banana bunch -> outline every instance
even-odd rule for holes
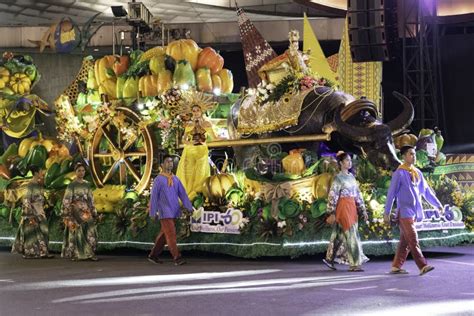
[[[21,95],[29,93],[31,89],[31,79],[24,73],[16,73],[10,78],[9,85],[16,94],[20,94]]]

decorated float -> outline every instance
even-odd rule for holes
[[[365,252],[370,255],[393,254],[397,240],[397,230],[383,224],[383,209],[392,171],[399,163],[398,149],[405,144],[417,145],[417,166],[424,171],[445,208],[445,216],[427,207],[422,222],[417,223],[422,246],[451,245],[474,241],[474,195],[437,170],[445,165],[446,158],[442,152],[443,139],[440,131],[424,129],[415,134],[406,132],[414,116],[412,105],[404,95],[394,94],[403,104],[403,112],[392,121],[383,123],[377,103],[345,93],[335,83],[308,68],[308,56],[298,50],[298,32],[291,32],[289,49],[283,55],[267,54],[256,70],[259,82],[241,94],[233,94],[232,73],[225,67],[223,58],[211,47],[200,48],[192,39],[180,40],[144,52],[136,51],[124,56],[105,56],[96,60],[86,56],[76,78],[56,100],[55,107],[58,137],[53,139],[31,134],[35,129],[36,112],[49,114],[48,108],[39,97],[30,94],[31,88],[39,77],[29,57],[5,54],[0,69],[0,79],[3,132],[17,141],[6,147],[0,159],[1,167],[0,243],[10,246],[21,215],[22,186],[29,179],[28,166],[37,165],[46,169],[45,183],[52,249],[60,247],[63,225],[60,215],[63,191],[74,177],[73,164],[83,160],[89,167],[89,180],[95,185],[94,198],[98,213],[99,246],[103,249],[122,247],[150,248],[160,225],[149,219],[147,210],[152,179],[158,172],[163,153],[174,153],[178,157],[186,146],[183,136],[192,117],[193,105],[199,105],[216,136],[214,140],[202,140],[210,150],[210,173],[201,179],[191,198],[196,211],[192,214],[185,214],[178,222],[179,243],[182,248],[229,254],[244,257],[275,256],[295,256],[325,252],[330,231],[325,221],[328,190],[337,169],[335,154],[339,149],[355,153],[355,173],[368,209],[369,221],[358,223]]]

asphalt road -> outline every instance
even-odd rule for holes
[[[62,259],[23,260],[21,256],[10,254],[7,248],[0,249],[0,315],[210,315],[417,315],[474,315],[474,246],[442,248],[424,250],[429,263],[435,266],[435,270],[421,277],[412,259],[404,266],[411,273],[407,275],[388,275],[391,257],[372,258],[365,266],[366,272],[350,273],[345,266],[338,266],[339,271],[330,271],[321,262],[322,255],[295,259],[281,258],[267,258],[251,260],[205,254],[188,254],[186,265],[175,267],[169,259],[159,266],[145,260],[146,253],[137,251],[122,251],[99,256],[101,260],[97,262],[73,262]]]

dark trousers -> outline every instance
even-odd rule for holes
[[[158,257],[162,252],[166,243],[170,252],[172,256],[175,260],[180,257],[180,254],[177,245],[176,231],[175,224],[175,219],[169,218],[165,219],[160,219],[160,223],[161,227],[158,235],[155,240],[155,243],[149,255],[153,257]]]
[[[400,240],[395,257],[393,261],[392,266],[400,269],[405,262],[409,252],[411,253],[414,260],[419,269],[421,269],[428,264],[423,255],[420,247],[417,233],[415,227],[413,218],[399,218]]]

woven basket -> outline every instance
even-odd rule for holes
[[[313,176],[306,177],[299,179],[280,182],[269,182],[252,180],[247,178],[246,177],[244,183],[246,192],[252,195],[256,195],[263,192],[263,187],[267,184],[277,185],[286,182],[290,183],[291,186],[290,197],[296,199],[300,201],[305,200],[311,203],[314,200],[313,191],[314,182],[317,175],[311,175]]]

